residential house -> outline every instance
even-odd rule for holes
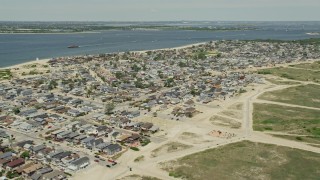
[[[81,112],[75,109],[72,109],[68,110],[67,114],[73,117],[77,117],[81,115]]]
[[[69,164],[68,169],[73,170],[71,171],[76,171],[80,169],[82,169],[88,166],[89,164],[90,166],[90,161],[88,157],[83,157],[78,159],[74,161],[73,161]]]
[[[86,143],[86,147],[89,149],[93,149],[94,148],[98,145],[102,143],[103,143],[103,139],[99,138],[100,139],[95,139],[92,141],[88,141],[90,142]]]
[[[90,142],[95,140],[95,137],[91,136],[90,136],[86,138],[82,140],[81,139],[81,144],[84,145],[89,144],[87,143],[91,143]]]
[[[34,128],[32,124],[26,122],[22,122],[19,126],[19,129],[26,131],[29,131],[33,129]]]
[[[31,152],[35,153],[35,154],[42,150],[46,148],[47,147],[43,144],[39,144],[41,145],[31,147]]]
[[[25,162],[26,161],[22,158],[17,158],[19,159],[16,159],[12,161],[7,164],[7,167],[11,169],[11,170],[24,164]]]
[[[64,172],[56,170],[53,171],[49,173],[47,173],[42,176],[42,180],[62,180],[67,179],[66,174]]]
[[[8,159],[12,157],[13,156],[13,152],[6,152],[0,155],[0,159]]]
[[[122,151],[122,147],[118,144],[112,144],[108,146],[103,149],[103,153],[104,151],[107,155],[111,156],[121,151]]]

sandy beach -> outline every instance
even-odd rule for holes
[[[34,60],[24,63],[19,64],[6,67],[1,67],[0,69],[9,69],[20,68],[27,65],[35,64],[39,64],[43,65],[47,63],[50,59],[40,59],[38,60]]]

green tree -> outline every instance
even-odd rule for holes
[[[136,64],[135,64],[130,68],[136,72],[140,71],[142,69]]]
[[[55,89],[58,85],[58,83],[56,81],[52,80],[49,82],[49,88],[50,90]]]
[[[13,113],[15,114],[19,114],[20,113],[20,109],[16,107],[14,108],[13,109]]]
[[[105,114],[112,114],[115,107],[114,103],[109,103],[105,105]]]
[[[117,79],[120,79],[124,76],[122,72],[116,72],[115,75]]]
[[[26,159],[24,158],[29,158],[30,156],[30,155],[29,151],[24,151],[20,156],[20,157]]]
[[[171,87],[175,86],[175,83],[173,78],[168,78],[165,83],[164,86],[167,87]]]

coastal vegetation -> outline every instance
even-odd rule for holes
[[[153,150],[151,153],[151,157],[156,157],[162,154],[172,153],[175,152],[180,151],[182,150],[191,148],[193,146],[189,145],[183,144],[179,142],[170,142],[158,148]]]
[[[0,80],[7,80],[11,78],[12,78],[12,74],[10,69],[2,69],[4,70],[0,70]]]
[[[154,177],[146,176],[141,176],[136,174],[132,174],[134,175],[131,175],[124,177],[118,180],[161,180],[159,179]]]
[[[286,89],[276,91],[268,92],[265,93],[260,96],[259,99],[267,100],[284,103],[292,104],[311,107],[315,107],[320,108],[320,93],[319,95],[320,85],[309,84],[308,85],[304,85],[291,87]]]
[[[271,104],[260,104],[254,103],[253,120],[253,129],[259,131],[272,131],[291,134],[304,135],[320,137],[320,130],[319,126],[320,122],[320,111],[318,110],[307,109],[303,108],[291,107],[284,106]]]
[[[144,156],[142,155],[140,156],[138,156],[135,160],[134,158],[134,162],[139,162],[144,160]]]
[[[320,167],[320,155],[316,153],[280,146],[258,143],[247,141],[244,141],[235,143],[189,155],[182,158],[172,161],[161,163],[162,168],[168,172],[170,176],[178,178],[199,180],[204,179],[225,179],[317,179],[320,174],[317,167]]]

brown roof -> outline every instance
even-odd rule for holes
[[[27,168],[32,166],[33,165],[34,165],[33,161],[32,163],[29,163],[23,166],[16,170],[19,174],[23,172],[23,170]]]
[[[43,168],[41,167],[44,167],[40,164],[33,164],[32,166],[27,168],[22,171],[27,174],[37,171],[36,170]]]
[[[20,158],[16,159],[8,163],[7,166],[13,168],[18,166],[24,164],[24,162],[25,162],[23,158]]]
[[[0,159],[0,164],[3,165],[7,164],[8,163],[14,159],[17,159],[13,157],[9,158],[11,159]]]

